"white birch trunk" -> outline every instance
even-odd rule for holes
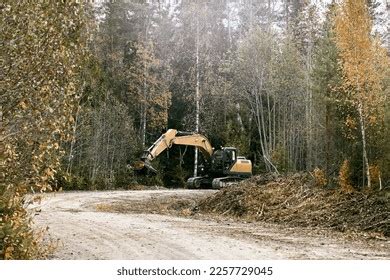
[[[196,115],[195,130],[198,134],[199,130],[199,125],[200,105],[200,94],[199,89],[200,85],[199,76],[199,16],[197,13],[196,26],[196,94],[195,98],[196,106]],[[199,149],[195,148],[194,165],[194,177],[198,176],[197,175],[198,165],[198,150]]]
[[[79,104],[77,106],[77,112],[76,110],[75,120],[73,128],[72,139],[70,147],[70,149],[68,161],[68,165],[66,171],[66,173],[71,174],[72,165],[73,161],[73,154],[74,148],[76,141],[76,134],[77,130],[78,120],[80,109],[80,101]],[[81,101],[81,98],[80,99]]]
[[[144,62],[144,72],[143,91],[143,97],[144,99],[142,104],[141,115],[141,139],[143,148],[145,148],[146,136],[146,127],[147,119],[146,121],[147,113],[147,94],[146,75],[147,70],[146,67],[146,62]]]
[[[241,132],[244,132],[244,127],[242,119],[240,113],[240,104],[238,103],[236,103],[237,119],[237,121],[240,127]]]
[[[358,110],[360,123],[360,127],[362,136],[362,142],[363,162],[364,166],[365,164],[367,179],[367,187],[370,188],[371,186],[371,178],[370,174],[369,165],[366,148],[365,128],[364,124],[363,113],[363,107],[362,102],[360,99],[358,106]],[[363,169],[363,179],[364,177],[364,167]],[[364,186],[364,178],[363,180],[363,188]]]

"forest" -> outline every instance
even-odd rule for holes
[[[190,147],[175,147],[164,153],[154,163],[160,171],[157,177],[139,177],[128,167],[168,128],[198,132],[208,137],[214,147],[233,146],[253,162],[253,174],[308,172],[321,179],[325,188],[341,188],[348,191],[379,191],[390,187],[390,115],[389,2],[377,0],[310,1],[306,0],[149,0],[83,1],[19,1],[5,0],[1,5],[1,138],[0,233],[1,237],[0,254],[1,258],[35,258],[42,253],[37,246],[36,234],[32,230],[24,199],[25,194],[56,190],[88,190],[125,189],[134,184],[152,184],[178,188],[193,174],[195,157],[202,158]]]

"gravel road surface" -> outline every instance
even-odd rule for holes
[[[390,259],[390,245],[388,240],[348,239],[341,234],[328,231],[311,231],[307,229],[287,228],[272,224],[239,222],[223,217],[215,218],[199,215],[194,217],[173,212],[159,211],[155,209],[160,200],[166,202],[170,200],[190,202],[213,193],[213,190],[143,190],[139,191],[66,192],[43,194],[41,204],[31,204],[31,208],[37,211],[34,218],[36,228],[48,227],[49,236],[55,240],[59,240],[59,244],[51,258],[56,259]],[[137,205],[135,209],[126,206]]]

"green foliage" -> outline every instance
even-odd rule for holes
[[[176,188],[180,187],[184,187],[187,179],[192,176],[193,169],[194,153],[194,149],[191,147],[175,146],[168,151],[161,154],[157,166],[160,171],[158,175],[159,181],[163,183],[164,186]]]
[[[334,39],[333,25],[335,9],[334,5],[330,7],[327,13],[326,18],[321,36],[317,42],[317,46],[314,52],[314,61],[313,70],[311,76],[313,80],[313,94],[314,108],[319,117],[319,124],[316,128],[316,146],[320,153],[318,160],[318,167],[325,171],[327,176],[336,176],[344,159],[343,156],[350,143],[347,144],[342,132],[343,130],[343,115],[345,114],[346,104],[341,100],[342,94],[340,91],[341,75],[338,65],[338,53]]]
[[[61,171],[56,174],[52,183],[52,188],[54,191],[67,190],[71,191],[84,190],[90,190],[92,189],[92,185],[88,178],[83,177],[69,174],[65,172]]]
[[[246,133],[245,129],[238,124],[237,125],[237,121],[230,120],[227,124],[225,131],[227,135],[226,134],[225,146],[230,146],[235,147],[237,148],[240,155],[248,155],[250,152],[250,146],[249,148],[250,143],[248,135]]]
[[[279,171],[282,172],[286,172],[290,170],[290,166],[294,165],[293,164],[290,160],[287,153],[286,149],[281,145],[278,145],[273,151],[271,157],[273,161],[277,166]]]

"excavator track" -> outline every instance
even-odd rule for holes
[[[234,176],[231,176],[212,179],[206,176],[201,176],[197,177],[192,177],[188,179],[186,184],[187,188],[192,189],[208,188],[219,189],[235,185],[239,182],[243,180],[243,178]]]
[[[216,178],[212,180],[212,188],[215,189],[220,189],[226,187],[237,185],[239,182],[243,180],[243,178],[231,176],[226,177]]]
[[[209,178],[202,176],[198,176],[200,177],[192,177],[187,180],[186,184],[187,188],[192,189],[199,189],[210,184],[210,182]]]

